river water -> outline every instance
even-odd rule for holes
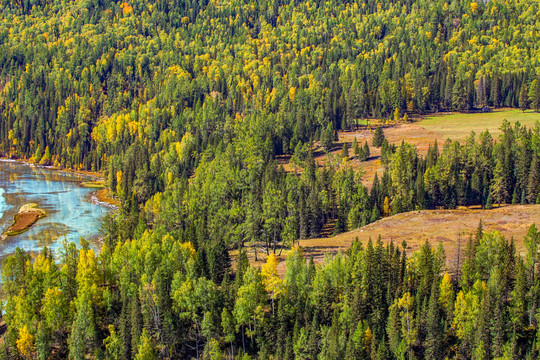
[[[18,235],[7,237],[0,241],[0,261],[8,255],[13,253],[17,247],[35,253],[46,246],[51,248],[57,255],[63,239],[78,244],[81,237],[85,238],[95,250],[99,250],[99,230],[102,218],[110,210],[106,207],[92,202],[91,197],[96,190],[82,187],[81,182],[89,179],[86,177],[44,168],[34,167],[23,163],[10,161],[0,161],[0,233],[4,232],[13,222],[13,218],[21,206],[28,203],[36,203],[37,207],[47,211],[47,217],[38,220],[28,231]]]

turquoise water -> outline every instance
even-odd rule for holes
[[[84,177],[43,168],[33,167],[22,163],[7,161],[0,161],[0,233],[4,232],[13,222],[13,218],[21,206],[28,203],[36,203],[38,207],[47,211],[47,216],[39,220],[27,231],[21,234],[4,238],[0,243],[0,260],[14,252],[17,247],[35,253],[47,245],[57,254],[63,239],[78,244],[81,237],[85,238],[95,250],[99,250],[99,230],[102,218],[110,209],[91,200],[96,190],[82,187],[80,183],[88,179]]]

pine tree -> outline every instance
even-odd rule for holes
[[[540,111],[540,73],[537,79],[536,78],[537,85],[534,92],[534,95],[532,103],[534,108],[537,112]]]
[[[377,221],[380,217],[380,212],[378,206],[374,206],[372,209],[371,215],[370,218],[370,223]]]
[[[132,356],[135,357],[139,350],[138,348],[143,328],[143,322],[140,303],[138,293],[135,291],[130,300],[130,311],[131,321],[130,319],[131,327],[131,338],[130,345],[131,343]]]
[[[363,148],[362,155],[363,160],[367,160],[369,158],[370,154],[370,149],[368,144],[367,141],[364,144]]]
[[[488,191],[488,194],[485,206],[484,207],[485,209],[489,209],[488,210],[493,208],[493,203],[492,192],[490,191]]]
[[[422,171],[419,171],[417,177],[415,185],[416,195],[416,208],[419,209],[424,209],[426,206],[426,197],[424,183],[424,176]]]
[[[242,247],[239,251],[239,253],[237,262],[236,273],[235,277],[236,287],[239,288],[243,283],[243,278],[249,267],[249,261],[246,252],[245,248]]]
[[[33,161],[36,163],[38,163],[41,159],[43,154],[42,153],[42,147],[39,143],[36,149],[33,157]]]
[[[528,304],[527,299],[529,285],[526,276],[526,270],[522,259],[519,257],[516,262],[516,279],[513,291],[511,293],[511,320],[513,327],[513,331],[517,334],[521,334],[528,324],[527,311]]]
[[[386,338],[383,336],[382,340],[378,343],[377,351],[372,351],[372,356],[371,358],[375,360],[388,360],[392,359],[392,358],[388,344]],[[374,337],[373,343],[375,344],[375,339]]]
[[[448,110],[451,109],[452,105],[452,91],[454,84],[453,80],[452,73],[451,71],[448,71],[446,78],[444,92],[444,108]]]
[[[343,144],[343,146],[341,152],[341,158],[344,159],[348,159],[349,157],[349,152],[348,145],[345,141]]]
[[[122,348],[122,357],[128,359],[126,358],[131,358],[131,323],[130,302],[126,293],[122,301],[121,312],[119,322],[119,335],[121,340]]]
[[[372,145],[377,148],[381,147],[385,138],[385,136],[383,130],[381,126],[380,126],[376,128],[372,141]]]
[[[426,322],[427,334],[425,342],[426,346],[425,353],[425,359],[430,360],[443,359],[443,343],[444,336],[441,319],[441,309],[439,301],[439,287],[436,281],[434,281],[432,286]]]
[[[342,348],[340,342],[340,333],[339,314],[337,310],[335,310],[332,319],[332,323],[330,328],[327,334],[326,343],[327,341],[327,358],[332,359],[339,359],[343,358],[342,353]]]
[[[524,83],[521,87],[519,98],[519,108],[524,112],[528,109],[529,105],[528,92],[527,88],[525,84]]]
[[[208,255],[208,265],[210,277],[214,282],[219,283],[223,280],[224,275],[230,267],[230,258],[228,249],[223,238],[221,238],[212,247]]]
[[[527,190],[528,195],[527,198],[529,203],[533,204],[535,203],[539,193],[540,179],[540,161],[538,155],[534,154],[532,159],[530,168],[529,175]]]
[[[309,330],[308,342],[307,347],[308,351],[312,358],[316,358],[319,350],[319,340],[320,342],[319,327],[320,327],[318,318],[317,311],[315,311]]]
[[[46,146],[45,151],[40,161],[39,162],[40,165],[50,165],[51,161],[51,155],[49,147],[50,146]]]
[[[93,306],[90,300],[90,295],[85,289],[77,300],[77,310],[68,340],[70,357],[75,360],[83,360],[86,354],[93,351],[97,335],[95,326]]]
[[[324,149],[328,151],[329,150],[333,147],[334,139],[334,132],[333,123],[331,122],[330,121],[326,129],[323,134],[322,139],[322,145]]]
[[[354,137],[352,145],[353,156],[355,156],[359,158],[359,148],[358,143],[356,137]]]
[[[499,74],[494,74],[491,79],[491,93],[490,91],[491,97],[491,101],[494,107],[498,107],[499,106],[500,88],[500,81],[498,75]]]

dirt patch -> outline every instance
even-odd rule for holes
[[[37,204],[30,203],[22,206],[19,211],[14,218],[14,223],[6,230],[5,235],[12,236],[20,234],[26,231],[38,220],[46,216],[46,212],[42,209],[36,208]]]

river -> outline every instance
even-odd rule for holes
[[[8,255],[14,253],[17,247],[30,252],[36,253],[46,246],[52,249],[57,255],[63,239],[76,243],[78,247],[81,236],[89,241],[91,248],[99,251],[99,231],[102,218],[110,210],[106,207],[91,201],[92,195],[97,190],[82,187],[81,182],[89,180],[85,176],[32,166],[23,163],[11,161],[0,161],[0,233],[4,232],[13,222],[13,218],[21,206],[28,203],[36,203],[37,207],[47,211],[47,217],[38,220],[28,231],[21,234],[4,238],[0,243],[0,261]]]

